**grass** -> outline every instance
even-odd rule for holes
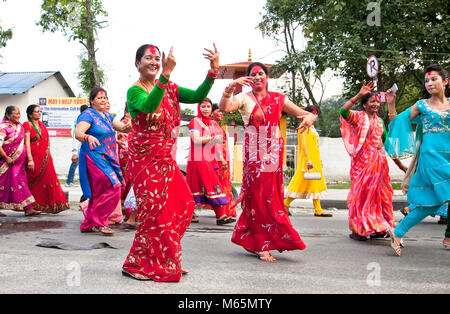
[[[330,189],[350,189],[351,185],[350,182],[345,182],[347,183],[327,183],[327,188]],[[392,183],[392,186],[394,190],[401,190],[401,183]],[[235,182],[231,184],[236,188],[240,188],[242,185],[241,183]],[[285,186],[286,186],[290,183],[286,183],[285,181]]]

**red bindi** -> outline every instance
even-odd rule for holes
[[[158,53],[158,51],[156,47],[152,45],[150,45],[147,50],[148,51],[153,55],[157,55]]]
[[[252,68],[250,73],[256,73],[262,71],[263,71],[262,67],[258,65],[257,65]]]

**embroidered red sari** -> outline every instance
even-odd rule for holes
[[[306,249],[305,245],[291,223],[284,205],[283,164],[284,141],[279,135],[279,123],[285,98],[281,93],[268,92],[261,102],[256,105],[245,128],[245,141],[243,175],[243,185],[237,203],[242,202],[243,211],[236,223],[232,237],[232,242],[252,251],[260,252],[274,250],[282,251],[287,250]]]
[[[23,124],[25,131],[30,133],[30,142],[31,152],[35,166],[33,172],[26,166],[27,177],[30,190],[35,199],[32,209],[47,213],[57,213],[70,208],[67,199],[60,185],[54,166],[52,157],[50,151],[50,144],[48,131],[43,123],[39,120],[40,135],[29,121]]]
[[[176,150],[176,139],[181,117],[177,84],[170,82],[158,109],[153,113],[148,114],[141,112],[132,121],[132,129],[129,134],[129,172],[136,198],[138,223],[137,230],[131,250],[123,266],[123,270],[132,274],[140,274],[159,282],[180,281],[181,275],[181,239],[190,223],[195,206],[194,200],[182,173],[179,169],[174,158]]]
[[[351,159],[350,177],[351,179],[351,188],[347,198],[347,203],[349,210],[349,226],[350,230],[361,236],[366,237],[372,234],[386,232],[388,226],[393,226],[393,209],[392,205],[393,193],[385,149],[379,144],[382,143],[383,125],[381,119],[377,116],[370,121],[365,111],[351,111],[347,120],[341,117],[341,132],[345,147],[349,154]]]

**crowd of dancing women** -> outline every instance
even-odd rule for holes
[[[204,80],[195,90],[178,85],[169,79],[176,65],[172,47],[167,55],[153,45],[143,45],[136,52],[135,65],[140,76],[128,90],[124,118],[116,119],[110,114],[107,92],[101,88],[94,88],[89,95],[89,107],[83,109],[76,122],[75,139],[82,143],[78,155],[80,184],[85,200],[80,204],[85,218],[80,227],[81,232],[110,236],[114,234],[110,223],[122,223],[136,230],[130,251],[123,264],[122,273],[135,279],[177,283],[187,271],[182,265],[181,240],[189,225],[200,220],[193,210],[198,206],[214,210],[218,226],[235,223],[231,241],[264,262],[276,262],[270,251],[304,250],[306,246],[290,221],[290,205],[295,198],[313,199],[315,217],[333,217],[322,209],[320,203],[327,193],[318,144],[318,133],[313,126],[320,111],[314,106],[303,108],[295,104],[282,94],[268,90],[269,71],[263,64],[256,62],[249,64],[246,75],[227,84],[217,105],[207,97],[219,72],[219,53],[215,45],[202,54],[211,64]],[[431,65],[424,70],[423,98],[401,113],[397,115],[395,91],[390,89],[385,92],[390,123],[387,127],[377,113],[380,107],[380,94],[373,82],[364,82],[358,93],[340,108],[341,132],[344,145],[351,159],[351,186],[348,199],[350,238],[363,241],[369,238],[389,237],[394,256],[400,255],[405,246],[403,238],[408,231],[428,216],[439,215],[446,217],[450,198],[450,117],[448,72],[439,65]],[[32,105],[27,108],[27,122],[20,124],[20,108],[7,106],[0,128],[0,208],[24,212],[28,216],[65,211],[69,205],[56,175],[49,147],[49,134],[41,120],[40,106]],[[219,126],[223,113],[239,111],[245,125],[242,186],[238,199],[234,202],[232,194],[227,133]],[[283,113],[299,118],[298,138],[299,160],[297,170],[285,193],[283,178],[284,143],[279,131],[280,119]],[[191,144],[185,178],[175,161],[176,141],[181,119],[180,103],[198,104],[197,116],[188,124]],[[389,174],[388,158],[392,158],[406,172],[403,187],[410,205],[401,222],[395,222],[393,212],[393,190]],[[449,220],[443,242],[444,246],[450,246]],[[407,168],[400,160],[414,155]],[[306,173],[319,173],[314,180],[307,180]],[[242,211],[237,219],[236,208],[239,203]],[[238,92],[248,86],[250,92]]]

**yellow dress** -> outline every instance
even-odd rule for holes
[[[298,135],[298,160],[297,169],[292,179],[287,188],[286,197],[293,199],[313,199],[315,200],[324,198],[327,194],[327,189],[325,180],[322,169],[322,162],[320,158],[319,143],[319,136],[315,128],[311,127],[308,133],[308,130]],[[306,162],[310,160],[315,168],[309,171],[320,172],[322,178],[319,180],[304,180],[304,173],[307,169]]]

